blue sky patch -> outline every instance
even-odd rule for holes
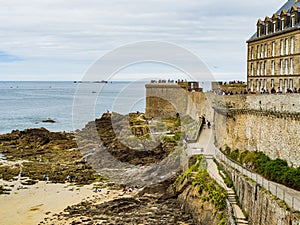
[[[3,51],[0,51],[0,63],[3,62],[8,62],[21,61],[22,59],[18,56],[9,54]]]

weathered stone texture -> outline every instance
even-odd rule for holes
[[[224,165],[224,168],[227,172],[233,181],[234,185],[236,191],[241,205],[248,215],[249,224],[256,225],[269,225],[273,224],[288,225],[296,225],[300,224],[299,213],[295,213],[286,209],[286,206],[265,190],[252,181],[247,180],[246,178],[231,168]]]

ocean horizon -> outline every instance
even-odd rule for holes
[[[64,131],[71,132],[77,129],[81,129],[92,119],[99,118],[104,112],[113,111],[122,114],[138,111],[145,112],[145,82],[117,81],[110,81],[106,83],[80,83],[72,81],[0,81],[0,134],[9,133],[13,130],[22,130],[30,128],[38,128],[43,127],[51,131]],[[83,112],[80,116],[80,121],[73,125],[73,105],[75,99],[80,99],[87,104],[89,104],[89,99],[96,99],[89,108],[93,108],[92,116],[86,114],[84,110],[86,106],[82,105]],[[56,123],[46,123],[42,120],[52,119]]]

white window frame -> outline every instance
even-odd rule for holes
[[[295,27],[296,25],[296,18],[295,14],[292,14],[291,17],[291,27]]]
[[[285,75],[289,74],[289,66],[288,59],[285,59]]]
[[[264,56],[267,57],[268,57],[268,46],[269,45],[265,44],[264,49]]]
[[[273,21],[273,33],[277,32],[276,31],[276,21]]]
[[[289,87],[292,91],[293,89],[293,79],[289,79]]]
[[[285,28],[285,18],[282,18],[281,21],[281,30],[284,30]]]
[[[272,60],[271,65],[271,75],[275,75],[275,60]]]
[[[294,73],[294,60],[292,57],[290,60],[290,74],[293,75]]]
[[[294,37],[291,37],[290,48],[290,53],[293,54],[294,54],[295,45],[295,41]]]
[[[280,41],[280,55],[283,55],[284,53],[284,41],[282,38]]]

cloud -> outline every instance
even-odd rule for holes
[[[0,3],[0,21],[6,21],[0,24],[1,31],[0,36],[1,49],[6,55],[18,56],[27,60],[15,63],[13,69],[10,65],[0,68],[0,79],[3,79],[2,75],[9,73],[20,77],[20,73],[27,74],[33,73],[44,74],[41,78],[54,79],[52,75],[48,75],[49,71],[67,75],[62,79],[71,79],[68,74],[75,74],[79,80],[83,71],[95,60],[104,54],[122,45],[138,41],[153,40],[170,42],[187,48],[204,59],[210,67],[224,64],[224,59],[229,65],[219,67],[224,69],[223,73],[243,74],[246,69],[245,42],[254,32],[257,19],[270,15],[279,8],[282,3],[271,0],[261,1],[257,0],[249,1],[242,1],[230,0],[223,2],[213,0],[209,1],[189,0],[191,1],[175,0],[131,0],[127,1],[121,0],[106,1],[102,0],[45,0],[41,1],[35,0],[11,0]],[[36,71],[37,63],[41,63],[40,69]],[[227,58],[233,59],[229,63]]]

